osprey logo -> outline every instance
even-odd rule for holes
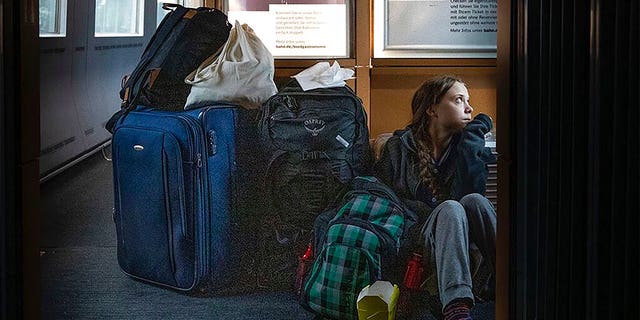
[[[312,134],[312,136],[317,136],[325,127],[325,123],[323,120],[317,119],[309,119],[304,121],[304,126],[306,130]]]

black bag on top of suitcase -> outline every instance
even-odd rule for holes
[[[140,104],[163,110],[182,111],[191,87],[183,81],[187,75],[198,67],[205,59],[219,50],[227,40],[231,27],[227,20],[227,16],[221,11],[211,8],[201,7],[196,9],[165,3],[163,9],[172,9],[161,22],[144,51],[138,64],[130,76],[124,77],[120,97],[123,102],[123,109],[129,110]]]
[[[295,79],[273,96],[261,108],[260,131],[261,139],[268,161],[265,177],[265,196],[271,208],[263,216],[260,238],[260,270],[264,273],[263,282],[266,287],[281,289],[293,288],[297,258],[304,253],[311,237],[315,217],[332,204],[340,193],[354,177],[368,173],[372,164],[366,115],[361,101],[349,87],[319,88],[304,92]]]

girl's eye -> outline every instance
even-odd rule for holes
[[[455,102],[457,103],[461,103],[462,102],[462,98],[461,97],[457,97],[459,98],[456,98]]]

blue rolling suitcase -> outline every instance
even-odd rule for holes
[[[114,218],[117,231],[117,254],[120,267],[128,275],[144,281],[188,292],[224,292],[229,284],[248,279],[242,273],[246,258],[243,254],[253,242],[253,210],[260,207],[259,197],[253,197],[257,191],[252,177],[261,161],[258,154],[251,151],[257,137],[254,112],[228,105],[219,105],[181,112],[168,112],[139,107],[117,121],[112,141],[115,202]]]

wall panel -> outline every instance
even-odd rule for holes
[[[512,0],[511,38],[503,43],[508,67],[509,87],[500,87],[501,115],[508,107],[511,123],[508,133],[513,139],[510,147],[513,152],[509,181],[513,181],[510,203],[510,302],[509,319],[638,319],[639,251],[638,215],[640,139],[636,107],[640,68],[638,60],[640,36],[637,20],[640,10],[637,1],[613,0],[571,1],[532,0],[523,2]]]
[[[40,38],[40,75],[41,97],[40,101],[41,135],[40,155],[41,163],[39,171],[42,179],[46,179],[69,163],[94,150],[112,137],[103,126],[111,115],[119,109],[120,105],[119,91],[121,78],[132,71],[139,59],[144,47],[155,30],[156,0],[145,0],[144,36],[124,37],[94,37],[95,21],[95,1],[70,1],[68,3],[67,18],[67,36],[59,38]]]
[[[370,98],[371,109],[370,116],[372,137],[385,132],[391,132],[396,129],[402,128],[408,124],[411,119],[411,100],[414,92],[425,80],[436,75],[449,74],[458,76],[464,80],[469,89],[471,104],[475,110],[472,114],[485,113],[492,117],[497,127],[496,110],[496,72],[495,67],[453,66],[448,67],[436,66],[406,66],[374,67],[371,74],[371,91]]]

